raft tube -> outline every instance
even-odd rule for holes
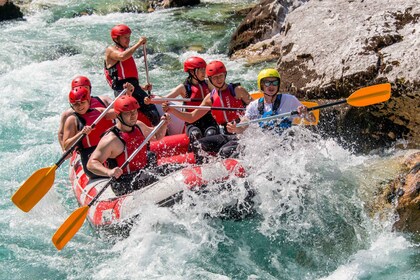
[[[207,164],[200,166],[188,166],[172,173],[158,181],[141,189],[126,195],[120,196],[116,196],[109,186],[93,206],[89,207],[88,218],[91,225],[96,229],[100,229],[118,223],[130,222],[138,213],[138,206],[144,203],[154,203],[162,207],[168,207],[173,205],[182,195],[183,191],[196,191],[213,182],[222,182],[231,176],[235,176],[243,179],[246,175],[245,169],[234,159],[226,159],[212,164]],[[102,188],[110,179],[101,179],[89,180],[83,170],[79,155],[75,152],[71,158],[70,167],[70,176],[72,188],[79,205],[84,206],[89,204]]]

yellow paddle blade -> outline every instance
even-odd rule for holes
[[[362,88],[353,93],[352,95],[347,98],[347,103],[352,106],[361,107],[375,104],[383,102],[388,100],[391,96],[391,83],[383,83],[385,84],[380,84]]]
[[[54,182],[55,176],[56,165],[50,167],[46,167],[38,170],[31,175],[21,186],[14,194],[11,199],[14,204],[19,208],[25,212],[30,211],[44,196],[50,189]]]
[[[320,110],[319,109],[317,110],[313,110],[312,112],[314,115],[316,119],[315,122],[309,122],[304,119],[300,118],[294,118],[293,120],[293,124],[297,124],[312,125],[317,125],[319,121]],[[301,101],[302,104],[308,108],[318,106],[318,103],[315,102]]]
[[[53,243],[58,250],[61,250],[72,238],[78,231],[83,224],[87,216],[89,208],[88,206],[83,206],[74,211],[60,227],[55,233],[52,238]]]

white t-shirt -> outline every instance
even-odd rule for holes
[[[280,114],[289,112],[293,111],[297,109],[297,107],[301,106],[302,104],[295,96],[288,94],[283,93],[281,98],[281,102],[279,107],[277,110],[277,114]],[[246,108],[245,117],[246,117],[250,120],[261,118],[261,116],[258,110],[258,105],[259,99],[257,99],[248,104]],[[264,113],[269,112],[272,110],[273,104],[274,103],[268,104],[264,102]],[[295,117],[291,116],[290,119],[291,120]]]

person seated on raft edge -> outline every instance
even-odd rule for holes
[[[72,80],[71,85],[72,90],[77,87],[85,87],[88,91],[90,98],[90,108],[106,108],[113,102],[112,98],[105,96],[91,96],[91,90],[92,88],[90,80],[84,76],[77,76]],[[65,151],[63,138],[64,134],[64,125],[66,121],[69,116],[75,114],[73,108],[69,108],[61,114],[60,122],[58,132],[58,140],[61,147],[63,151]],[[127,88],[127,85],[123,86]]]
[[[258,89],[264,93],[264,97],[253,101],[247,106],[245,115],[241,120],[241,122],[275,115],[290,112],[296,109],[299,114],[299,117],[302,117],[309,122],[314,122],[316,119],[312,112],[308,112],[307,107],[302,104],[295,96],[284,93],[279,93],[281,77],[278,71],[274,69],[264,69],[258,74],[257,81]],[[270,130],[275,128],[275,131],[280,133],[285,129],[291,127],[294,116],[277,120],[271,120],[267,122],[261,122],[260,127]],[[237,127],[237,123],[232,122],[227,124],[227,130],[232,133],[241,133],[249,126]]]
[[[86,135],[78,145],[77,150],[80,155],[83,168],[87,176],[92,179],[99,178],[94,174],[88,171],[86,167],[87,161],[99,142],[101,135],[107,130],[115,124],[112,120],[116,118],[116,115],[112,109],[105,114],[104,118],[99,121],[93,129],[91,126],[94,122],[102,113],[106,109],[102,107],[94,108],[91,99],[90,92],[85,86],[80,86],[72,89],[69,94],[69,102],[71,107],[74,111],[66,120],[63,129],[63,148],[67,149],[73,145],[79,138],[82,134]],[[133,93],[134,87],[130,84],[128,82],[126,86],[129,93]]]
[[[125,169],[119,168],[143,142],[148,135],[152,132],[153,127],[148,127],[142,122],[137,120],[139,105],[135,98],[128,96],[123,96],[114,102],[114,110],[117,115],[117,124],[107,131],[98,143],[97,147],[90,157],[87,166],[89,171],[99,176],[115,177],[116,181],[112,182],[111,187],[115,194],[118,196],[127,194],[151,184],[157,181],[159,176],[164,176],[173,171],[180,169],[182,166],[167,165],[157,166],[147,157],[147,144],[130,162]],[[167,121],[158,131],[154,136],[155,140],[160,140],[165,136],[167,128]],[[168,121],[170,120],[169,114],[164,114],[160,119]]]
[[[170,93],[164,97],[173,98],[180,96],[183,98],[202,99],[209,95],[211,86],[205,81],[206,69],[207,64],[204,59],[196,56],[191,56],[184,63],[184,72],[188,72],[188,76],[185,81],[185,82],[179,85]],[[219,134],[219,128],[217,123],[209,110],[200,118],[192,123],[186,122],[186,133],[192,142],[204,136],[209,136]],[[200,105],[201,102],[193,101],[184,102],[184,105],[191,105],[195,106]],[[145,97],[145,103],[147,104],[151,101],[149,97]],[[186,112],[192,112],[193,110],[187,108]]]
[[[144,98],[148,96],[145,90],[151,91],[153,85],[149,84],[143,87],[139,85],[138,71],[133,55],[136,50],[147,42],[147,38],[142,36],[134,46],[129,47],[130,42],[131,30],[127,25],[122,24],[114,26],[111,30],[111,38],[115,44],[106,48],[105,53],[104,70],[106,79],[108,83],[114,91],[116,97],[123,90],[123,86],[126,82],[130,82],[135,88],[133,96],[139,103],[141,112],[150,120],[151,124],[155,126],[159,123],[160,116],[155,105],[144,103]]]
[[[243,108],[251,102],[252,98],[246,90],[238,84],[226,83],[227,70],[224,64],[220,61],[211,61],[206,68],[206,74],[209,80],[214,87],[211,93],[205,97],[200,106],[228,107],[229,108]],[[231,133],[226,130],[226,126],[229,122],[238,121],[243,112],[235,110],[229,111],[211,110],[211,113],[221,129],[220,134],[203,137],[194,142],[196,160],[199,164],[204,159],[197,153],[199,148],[206,152],[213,153],[217,153],[224,158],[231,157],[236,148],[236,144],[238,140],[236,135]],[[187,122],[192,123],[206,114],[206,110],[195,110],[191,112],[181,112],[171,107],[166,103],[162,103],[163,110],[170,113]]]

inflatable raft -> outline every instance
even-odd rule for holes
[[[162,141],[151,142],[150,149],[157,154],[158,164],[171,163],[187,163],[186,167],[172,173],[158,181],[139,190],[133,192],[127,195],[120,196],[116,196],[111,188],[107,188],[96,203],[90,207],[88,214],[88,219],[91,225],[96,229],[104,228],[118,224],[130,222],[135,216],[139,214],[138,206],[144,203],[154,203],[159,206],[166,207],[171,206],[181,198],[184,191],[198,191],[208,184],[216,182],[221,182],[232,176],[240,178],[244,178],[246,174],[245,170],[237,160],[233,159],[225,159],[215,163],[198,166],[191,164],[195,162],[193,154],[187,151],[185,135],[181,135],[165,137]],[[70,163],[70,179],[72,188],[76,198],[80,206],[87,205],[110,179],[101,179],[89,180],[83,170],[78,153],[73,153]]]

